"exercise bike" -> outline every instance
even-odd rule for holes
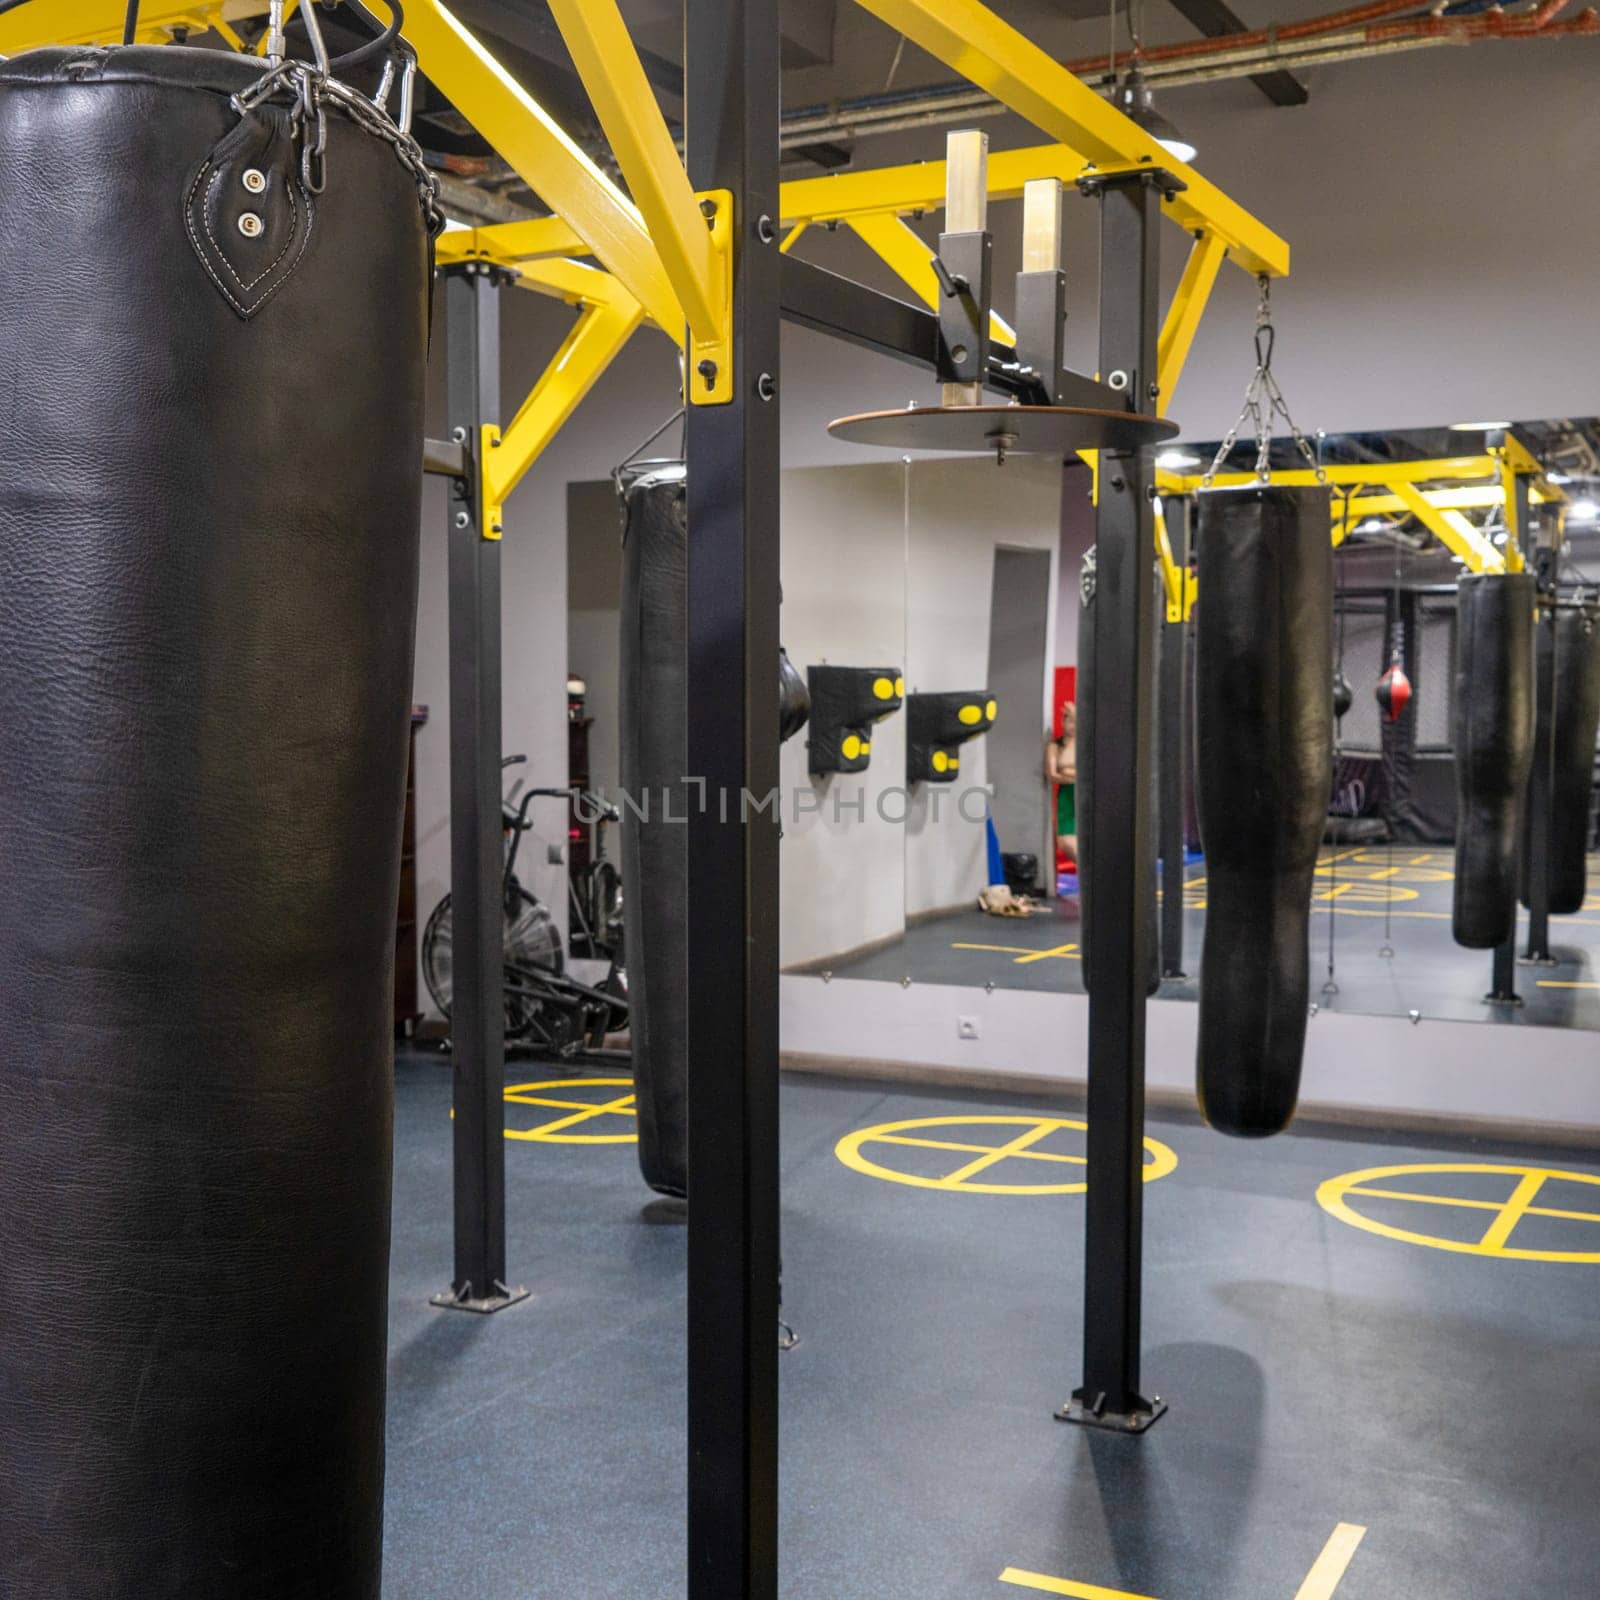
[[[625,967],[621,963],[621,910],[620,887],[604,905],[605,922],[612,944],[609,971],[598,986],[585,985],[567,974],[560,934],[546,907],[516,878],[515,867],[521,839],[532,828],[527,816],[534,800],[545,798],[580,801],[599,821],[618,821],[617,810],[597,794],[568,788],[537,788],[524,791],[515,807],[516,790],[501,804],[505,846],[501,890],[506,1044],[563,1060],[603,1052],[605,1036],[627,1029],[629,1016]],[[424,981],[433,1000],[448,1021],[451,1014],[453,933],[451,899],[447,893],[431,912],[421,940]],[[576,886],[568,883],[578,925],[588,930],[596,908],[581,905]],[[502,770],[526,761],[525,755],[503,759]]]

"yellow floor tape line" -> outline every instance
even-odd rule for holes
[[[1075,1600],[1152,1600],[1147,1596],[1142,1596],[1093,1585],[1083,1584],[1008,1567],[1000,1576],[1000,1581],[1048,1594],[1071,1597]]]
[[[1337,1526],[1297,1594],[1294,1600],[1331,1600],[1367,1530],[1364,1526],[1342,1523]]]

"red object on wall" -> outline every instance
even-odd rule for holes
[[[1410,681],[1402,666],[1397,661],[1390,666],[1375,685],[1375,696],[1387,721],[1396,722],[1402,715],[1411,697],[1412,691]]]
[[[1054,670],[1054,683],[1052,723],[1052,738],[1059,739],[1062,733],[1062,708],[1065,703],[1075,702],[1076,670],[1075,666],[1057,666]]]

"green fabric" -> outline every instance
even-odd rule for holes
[[[1075,784],[1064,783],[1058,786],[1057,799],[1057,835],[1075,835],[1076,830]]]

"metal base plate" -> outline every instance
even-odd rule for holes
[[[1168,1411],[1168,1405],[1158,1396],[1148,1400],[1136,1396],[1134,1408],[1127,1412],[1114,1412],[1104,1408],[1104,1396],[1093,1397],[1093,1404],[1086,1400],[1083,1391],[1077,1391],[1066,1405],[1054,1413],[1056,1420],[1104,1430],[1137,1435],[1146,1431]]]
[[[507,1288],[497,1282],[494,1294],[483,1297],[460,1295],[453,1289],[429,1297],[429,1305],[441,1309],[452,1309],[482,1315],[492,1314],[528,1299],[531,1292],[525,1287]]]
[[[1525,954],[1517,957],[1516,965],[1527,967],[1554,967],[1560,965],[1559,960],[1549,955],[1541,955]]]
[[[1002,460],[1011,453],[1049,454],[1064,457],[1084,448],[1127,451],[1173,437],[1179,425],[1163,418],[1123,411],[1064,406],[980,405],[976,406],[912,406],[901,410],[867,413],[840,418],[828,425],[830,434],[845,441],[898,449],[995,454]]]
[[[1492,992],[1484,995],[1483,999],[1486,1004],[1523,1008],[1525,1001],[1521,996],[1516,994],[1504,995]]]

